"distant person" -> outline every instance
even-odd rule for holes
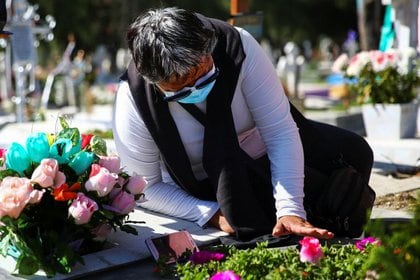
[[[304,155],[299,130],[291,113],[307,127],[305,138],[320,144],[333,154],[342,152],[346,160],[358,168],[363,175],[364,180],[368,181],[372,164],[372,152],[364,140],[359,136],[332,126],[308,122],[290,105],[284,93],[273,65],[255,39],[243,29],[234,27],[224,22],[178,8],[152,9],[136,19],[131,25],[127,34],[127,42],[132,55],[132,60],[118,90],[113,113],[113,130],[116,147],[124,165],[130,170],[146,176],[148,183],[145,193],[147,201],[141,204],[145,208],[195,222],[201,226],[210,224],[242,240],[266,234],[277,236],[290,234],[307,235],[329,239],[335,235],[327,229],[317,228],[307,221],[303,202],[304,196]],[[328,155],[321,149],[312,151],[308,145],[308,163],[320,165],[328,169]]]
[[[85,51],[82,49],[78,49],[76,54],[72,61],[72,68],[70,74],[73,82],[73,86],[75,91],[76,105],[79,110],[85,106],[85,93],[87,89],[87,85],[85,81],[87,75],[92,69],[91,65],[86,61],[85,56]]]

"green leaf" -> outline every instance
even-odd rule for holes
[[[40,268],[39,264],[35,258],[30,256],[27,256],[22,254],[18,259],[16,266],[18,267],[18,272],[23,275],[31,275],[36,273]]]
[[[2,180],[6,177],[10,176],[11,177],[19,177],[19,173],[11,169],[8,169],[0,171],[0,180]]]
[[[58,133],[57,138],[61,138],[70,139],[72,142],[73,146],[76,146],[80,140],[81,138],[78,128],[65,128]]]
[[[0,241],[0,246],[1,256],[2,254],[5,258],[7,255],[9,247],[9,243],[11,238],[10,234],[6,234],[8,235],[0,236],[1,243]]]
[[[62,129],[66,129],[69,128],[68,122],[66,120],[63,116],[59,116],[59,121],[62,128]]]
[[[94,136],[91,140],[91,149],[95,154],[105,156],[107,155],[107,149],[106,142],[101,138],[97,136]]]
[[[98,213],[102,215],[107,219],[111,220],[114,219],[115,215],[115,213],[114,212],[103,209],[99,210]]]

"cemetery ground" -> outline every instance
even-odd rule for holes
[[[371,218],[375,219],[380,218],[391,220],[411,219],[409,207],[413,203],[420,188],[420,176],[418,168],[413,163],[410,169],[398,169],[396,164],[394,169],[386,168],[379,164],[373,170],[370,182],[371,187],[375,190],[377,197]],[[99,269],[92,264],[88,264],[83,273],[57,277],[57,279],[103,279],[108,280],[120,278],[125,279],[162,279],[154,272],[155,264],[144,244],[144,234],[137,237],[136,241],[143,252],[136,257],[125,261],[110,261]],[[15,123],[10,116],[1,116],[0,146],[7,147],[11,141],[18,141],[25,138],[33,131],[46,131],[54,129],[55,121],[61,110],[49,110],[46,114],[47,122],[21,123]],[[83,132],[95,130],[102,131],[110,130],[111,125],[112,105],[95,105],[90,113],[80,112],[71,116],[71,125],[77,127]],[[193,238],[197,237],[205,242],[217,242],[219,235],[215,232],[203,231],[194,224],[172,218],[171,222],[172,229],[184,228],[193,232]],[[144,226],[150,230],[147,234],[152,235],[164,234],[166,229],[162,229],[161,224],[155,222],[163,217],[148,214],[143,216]],[[26,279],[15,275],[11,275],[4,268],[0,268],[0,279]],[[420,139],[411,139],[417,143],[411,152],[419,155]],[[116,152],[112,141],[108,141],[108,149],[112,152]],[[106,256],[102,256],[103,260],[108,261]]]

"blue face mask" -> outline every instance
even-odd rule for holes
[[[213,69],[201,78],[197,80],[196,84],[192,87],[187,87],[175,93],[171,92],[164,92],[165,95],[164,100],[167,101],[175,101],[183,103],[200,103],[206,100],[207,97],[211,91],[215,83],[215,81],[219,73],[218,68],[217,70],[214,66]]]
[[[190,103],[194,104],[196,103],[200,103],[206,100],[206,99],[213,87],[215,83],[215,81],[212,82],[208,84],[204,87],[203,88],[194,90],[193,92],[184,98],[183,98],[177,101],[179,102],[184,103]]]

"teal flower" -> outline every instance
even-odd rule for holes
[[[26,147],[29,157],[32,161],[37,163],[41,162],[42,159],[47,158],[48,158],[49,154],[50,147],[48,142],[48,138],[46,134],[47,133],[40,132],[36,133],[32,133],[27,139],[26,143]]]
[[[79,175],[83,173],[90,167],[93,162],[95,155],[90,152],[82,151],[78,153],[77,153],[68,165],[74,170],[77,175]]]
[[[50,148],[50,157],[51,157],[57,160],[59,164],[65,164],[70,162],[70,157],[72,154],[71,152],[73,147],[72,142],[70,139],[60,138],[55,141]]]
[[[26,171],[30,166],[30,159],[27,152],[21,144],[14,142],[13,142],[7,151],[6,156],[6,167],[13,170],[17,172],[22,176],[24,176],[24,171]]]

